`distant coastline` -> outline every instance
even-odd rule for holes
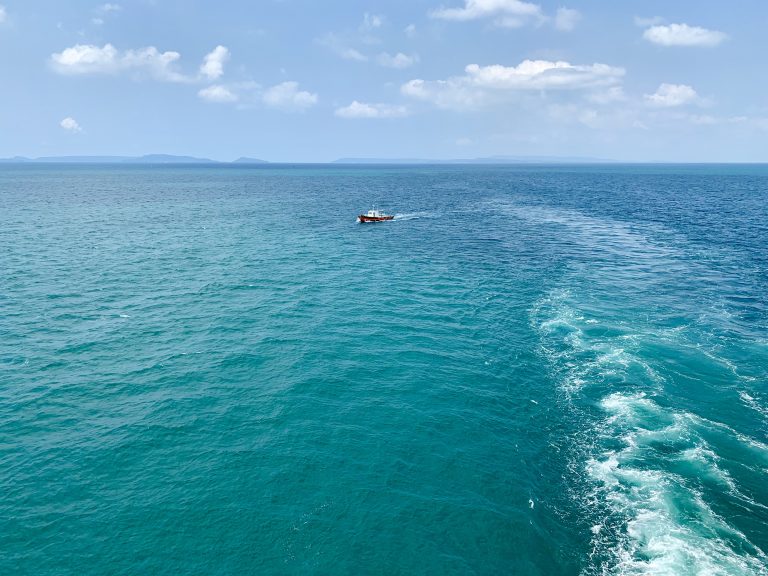
[[[66,164],[211,164],[264,165],[273,163],[265,160],[248,157],[241,157],[233,161],[218,161],[206,158],[190,156],[161,154],[151,154],[140,156],[52,156],[32,158],[18,156],[0,159],[1,164],[47,163]],[[579,157],[532,156],[492,156],[463,159],[380,158],[367,158],[347,157],[327,162],[318,162],[318,164],[347,164],[354,165],[377,164],[394,165],[411,164],[415,165],[486,164],[584,164],[619,163],[610,159]],[[285,164],[291,162],[278,162],[274,164]]]
[[[128,156],[55,156],[31,158],[17,156],[10,158],[0,159],[0,163],[86,163],[91,164],[95,163],[122,164],[223,164],[267,164],[267,161],[253,158],[242,157],[232,162],[220,162],[206,158],[187,156],[160,154],[151,154],[136,157]]]
[[[161,154],[149,154],[141,156],[51,156],[32,158],[19,156],[8,158],[0,158],[0,165],[17,164],[108,164],[139,165],[184,165],[249,166],[314,165],[320,166],[339,165],[355,165],[359,166],[370,165],[394,166],[403,165],[433,165],[437,166],[458,165],[650,165],[726,165],[731,164],[762,165],[767,162],[715,162],[632,161],[587,157],[531,156],[493,156],[461,159],[396,158],[354,157],[345,157],[330,161],[304,162],[280,161],[275,162],[249,157],[241,157],[231,161],[220,161],[202,157]]]

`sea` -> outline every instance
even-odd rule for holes
[[[0,167],[0,574],[12,576],[317,574],[384,575],[767,575],[768,569],[768,165],[514,165],[510,166],[176,165],[24,165]],[[375,206],[396,215],[389,223],[357,224],[356,215]]]

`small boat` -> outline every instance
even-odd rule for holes
[[[366,214],[362,214],[358,216],[358,222],[362,223],[377,222],[392,220],[395,216],[387,214],[375,208],[370,210]]]

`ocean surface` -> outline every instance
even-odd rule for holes
[[[0,575],[454,574],[609,575],[618,574],[768,575],[768,166],[265,166],[5,166],[0,169]],[[354,216],[375,204],[398,215],[393,222],[360,226]]]

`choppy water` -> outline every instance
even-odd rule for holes
[[[3,167],[0,176],[0,574],[68,574],[768,574],[768,167],[262,167]],[[374,202],[399,214],[390,224],[357,225],[354,216]]]

